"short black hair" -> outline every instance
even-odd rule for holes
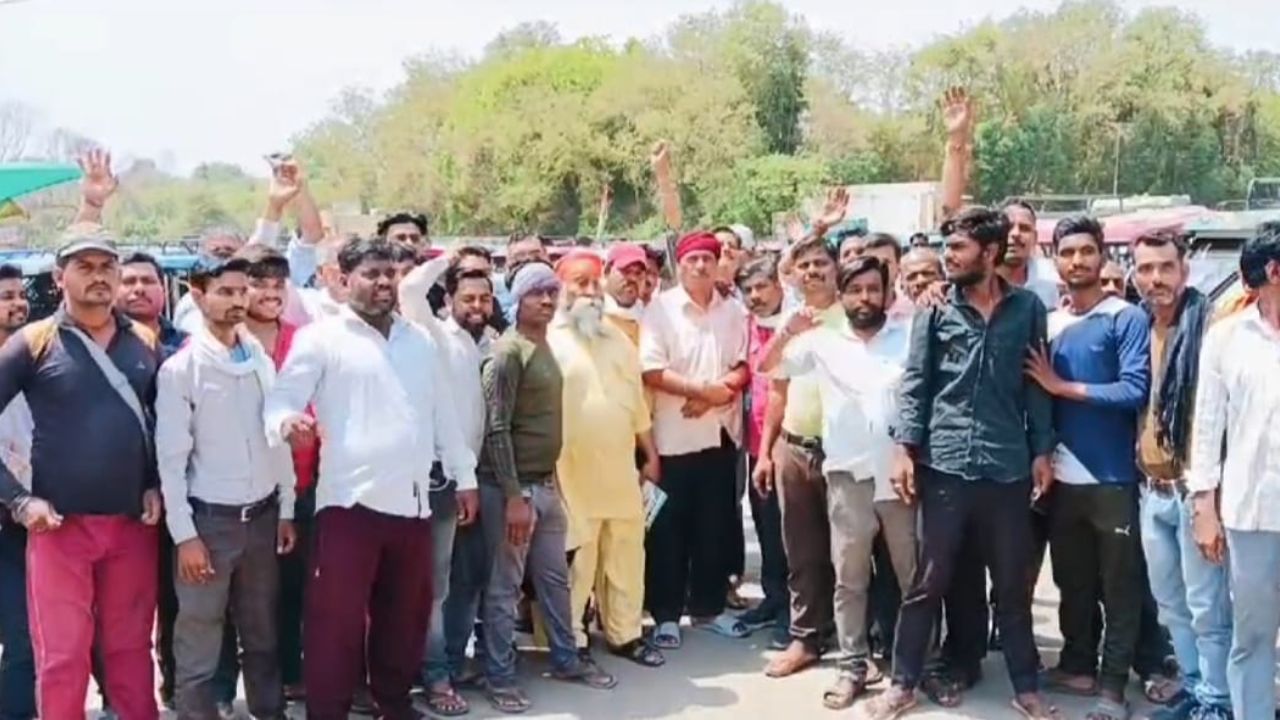
[[[395,263],[412,262],[417,263],[418,257],[414,249],[402,243],[392,243],[393,260]]]
[[[1052,238],[1053,246],[1056,253],[1062,239],[1074,235],[1089,235],[1100,251],[1105,250],[1105,238],[1103,226],[1099,220],[1091,215],[1071,215],[1061,219],[1054,228]]]
[[[646,257],[647,262],[654,263],[660,268],[662,267],[665,257],[664,251],[658,248],[648,245],[643,245],[643,247]]]
[[[1264,231],[1246,242],[1241,252],[1240,263],[1241,278],[1247,287],[1255,290],[1267,284],[1267,267],[1272,262],[1280,263],[1280,225],[1260,229]]]
[[[1132,240],[1131,247],[1135,248],[1139,246],[1159,247],[1174,246],[1180,259],[1185,259],[1189,251],[1189,240],[1184,234],[1171,230],[1166,229],[1152,232],[1142,233]]]
[[[389,262],[395,262],[394,245],[381,236],[373,238],[353,237],[342,244],[338,252],[337,260],[340,271],[344,274],[350,274],[366,260],[377,260]]]
[[[261,243],[251,243],[244,246],[234,257],[249,261],[250,265],[248,273],[250,277],[257,279],[265,279],[269,278],[284,279],[290,279],[290,268],[287,258],[276,249]]]
[[[482,270],[473,268],[464,270],[459,265],[453,265],[446,270],[444,277],[444,287],[447,295],[452,296],[456,293],[462,281],[467,280],[483,280],[488,284],[491,294],[494,290],[493,281],[491,275]]]
[[[845,242],[851,238],[865,238],[867,235],[867,230],[862,224],[842,229],[832,235],[831,238],[836,248],[841,248]]]
[[[484,259],[491,264],[493,260],[493,254],[488,248],[477,245],[466,245],[459,248],[456,252],[456,257],[460,258],[468,256],[475,257],[479,257]]]
[[[25,277],[21,268],[15,265],[7,264],[0,264],[0,281],[16,279],[21,280]]]
[[[406,212],[402,211],[385,217],[377,224],[376,231],[378,237],[385,238],[390,227],[399,224],[412,224],[416,226],[424,237],[428,235],[429,221],[427,214]]]
[[[909,236],[908,243],[911,247],[920,246],[927,246],[929,243],[929,237],[926,233],[920,232],[915,232]]]
[[[891,247],[894,251],[896,260],[900,260],[902,255],[902,246],[898,239],[891,234],[880,232],[869,234],[864,249],[872,249],[884,247]]]
[[[154,256],[148,253],[139,251],[133,252],[121,259],[120,266],[138,264],[146,264],[151,266],[156,272],[157,278],[163,279],[164,275],[163,270],[158,261]]]
[[[1013,207],[1020,208],[1027,211],[1032,217],[1033,221],[1038,220],[1038,214],[1035,208],[1025,199],[1016,197],[1005,200],[999,208],[1002,213]]]
[[[793,262],[798,259],[800,255],[819,250],[826,254],[833,262],[838,262],[838,251],[834,246],[827,242],[825,238],[811,234],[793,244],[789,251],[789,256]]]
[[[536,239],[545,248],[553,243],[550,238],[537,233],[519,232],[514,232],[509,235],[506,243],[507,247],[528,239]]]
[[[965,210],[956,216],[943,222],[940,229],[942,235],[945,239],[958,234],[972,239],[985,248],[994,245],[998,248],[994,263],[998,265],[1003,262],[1008,244],[1008,236],[1011,225],[1003,213],[983,206],[975,206]]]
[[[228,273],[240,273],[249,274],[252,264],[246,259],[234,256],[226,260],[212,259],[199,261],[193,269],[188,279],[189,284],[194,288],[202,290],[206,289],[210,281],[218,278]]]
[[[878,258],[871,256],[861,256],[852,260],[841,267],[837,280],[837,288],[842,294],[846,288],[856,277],[869,272],[876,272],[881,279],[883,289],[887,292],[889,288],[889,274],[888,265]]]
[[[735,283],[741,290],[752,278],[763,277],[773,282],[778,282],[778,262],[773,256],[767,254],[749,261],[738,271],[735,277]]]

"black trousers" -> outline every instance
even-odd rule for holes
[[[734,504],[735,520],[727,529],[728,534],[727,539],[730,544],[728,556],[727,577],[741,582],[745,571],[746,560],[745,553],[745,531],[744,524],[741,520],[741,504],[743,495],[747,492],[749,483],[749,471],[745,453],[736,453],[735,462],[735,489]]]
[[[1033,692],[1038,689],[1037,658],[1032,628],[1031,599],[1026,580],[1031,548],[1030,508],[1030,480],[1002,483],[986,480],[967,480],[920,466],[915,473],[921,500],[922,541],[919,561],[912,585],[901,606],[895,648],[894,683],[913,690],[922,680],[935,619],[942,599],[947,594],[966,538],[974,538],[991,573],[998,597],[997,619],[1004,642],[1004,654],[1015,693]],[[983,586],[978,583],[979,595],[985,595]]]
[[[787,610],[789,599],[787,584],[788,567],[782,539],[781,516],[776,487],[763,497],[752,487],[747,492],[752,518],[761,552],[761,583],[764,595],[764,604],[782,614]]]
[[[722,433],[721,446],[689,454],[661,457],[663,472],[662,488],[667,494],[667,501],[655,519],[646,536],[646,606],[656,622],[678,622],[685,609],[693,617],[711,617],[723,613],[728,586],[726,572],[730,548],[728,538],[732,522],[741,525],[740,517],[735,517],[737,447]]]
[[[1127,682],[1138,638],[1144,579],[1140,574],[1137,490],[1136,485],[1077,485],[1059,484],[1054,490],[1050,537],[1055,582],[1062,593],[1059,611],[1060,629],[1065,640],[1058,667],[1071,674],[1092,675],[1098,673],[1099,662],[1095,629],[1098,596],[1102,597],[1105,621],[1100,678],[1101,687],[1119,693]]]

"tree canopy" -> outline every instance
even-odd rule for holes
[[[1050,12],[1024,11],[904,50],[867,52],[766,0],[744,0],[725,11],[681,17],[658,37],[612,42],[597,38],[567,40],[549,23],[531,23],[501,32],[476,59],[427,54],[406,61],[404,82],[382,95],[355,88],[336,98],[330,112],[297,134],[293,144],[320,202],[357,203],[363,210],[411,208],[430,212],[437,234],[504,234],[518,228],[552,234],[593,234],[601,195],[608,187],[613,199],[606,227],[609,234],[650,237],[661,228],[647,155],[657,139],[670,140],[688,224],[741,222],[767,233],[775,213],[791,210],[826,184],[936,179],[941,169],[943,132],[936,103],[947,86],[965,85],[980,102],[971,193],[981,202],[1021,193],[1076,193],[1185,194],[1204,204],[1241,196],[1251,177],[1280,173],[1280,56],[1264,52],[1239,53],[1212,46],[1199,19],[1171,8],[1149,8],[1130,15],[1108,0],[1069,0]],[[132,190],[113,218],[125,233],[186,233],[213,219],[251,221],[261,185],[234,168],[211,162],[188,180],[155,177]]]

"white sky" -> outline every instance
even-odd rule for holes
[[[265,170],[261,155],[284,147],[289,136],[321,117],[341,88],[358,84],[384,91],[402,78],[401,61],[431,49],[475,54],[500,30],[531,19],[557,23],[563,36],[604,35],[617,39],[652,36],[679,15],[730,6],[731,0],[223,0],[27,0],[0,0],[0,101],[16,100],[38,109],[45,126],[64,126],[101,141],[120,156],[151,157],[183,173],[205,160],[233,161],[256,173]],[[1022,7],[1047,10],[1058,4],[1052,0],[895,0],[886,4],[840,0],[785,0],[784,4],[819,29],[836,31],[866,48],[916,45],[989,17],[1003,17]],[[1130,10],[1150,5],[1176,5],[1203,18],[1215,44],[1232,48],[1280,50],[1273,5],[1262,0],[1120,0]]]

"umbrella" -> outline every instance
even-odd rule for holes
[[[0,164],[0,204],[48,187],[77,180],[82,174],[76,165],[39,163]]]

